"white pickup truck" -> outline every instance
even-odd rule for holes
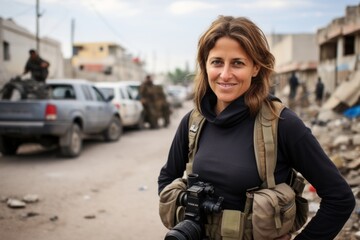
[[[81,154],[83,137],[93,135],[102,135],[106,141],[117,141],[122,134],[123,128],[119,113],[116,108],[111,102],[112,99],[105,99],[101,93],[90,81],[78,79],[65,79],[51,80],[45,81],[48,88],[48,99],[42,99],[0,100],[0,152],[4,155],[9,155],[16,154],[18,147],[24,143],[39,143],[44,146],[59,146],[62,155],[68,157],[75,157]]]

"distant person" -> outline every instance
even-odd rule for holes
[[[48,68],[51,64],[49,62],[41,58],[37,52],[35,50],[31,49],[30,51],[29,49],[29,55],[30,55],[26,63],[23,74],[28,74],[26,73],[31,72],[31,78],[39,82],[45,82],[46,79],[48,75]]]
[[[295,73],[296,72],[292,72],[291,77],[289,79],[290,92],[289,95],[289,107],[293,109],[293,108],[295,104],[295,100],[297,92],[297,89],[299,85],[299,81]]]
[[[141,101],[144,107],[145,115],[145,121],[149,123],[151,129],[157,129],[158,127],[158,114],[156,104],[156,88],[154,84],[153,83],[151,75],[147,75],[145,79],[142,83],[139,88],[140,101]]]
[[[291,99],[295,99],[298,86],[299,86],[299,81],[297,77],[296,76],[295,72],[292,72],[291,77],[289,79],[290,92],[289,97]]]
[[[320,106],[322,105],[322,102],[324,90],[324,85],[321,79],[321,77],[318,77],[318,80],[316,85],[315,94],[316,103]]]
[[[162,86],[160,85],[156,85],[158,86],[155,86],[156,93],[155,102],[157,108],[158,116],[159,118],[163,118],[164,122],[163,126],[167,128],[170,123],[170,118],[171,112],[170,105],[166,98],[166,95]]]

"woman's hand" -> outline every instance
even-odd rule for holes
[[[290,240],[291,238],[291,234],[286,234],[284,235],[274,239],[275,240]]]

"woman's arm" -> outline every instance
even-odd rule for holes
[[[185,115],[181,121],[177,130],[174,138],[170,147],[170,148],[166,164],[161,168],[160,173],[158,179],[158,194],[169,184],[174,180],[182,177],[186,168],[186,164],[188,161],[188,124],[190,112]]]
[[[291,163],[295,169],[301,173],[315,188],[321,200],[320,207],[316,214],[299,235],[294,238],[298,240],[303,239],[334,239],[340,231],[350,216],[355,206],[355,199],[351,189],[339,171],[326,154],[316,139],[308,128],[304,124],[294,113],[287,109],[283,112],[282,116],[284,120],[280,121],[279,128],[279,146],[284,146],[283,150],[286,157]]]

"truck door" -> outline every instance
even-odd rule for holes
[[[99,122],[98,118],[97,107],[97,103],[95,100],[95,94],[92,93],[92,90],[90,86],[83,84],[81,87],[85,99],[84,103],[85,107],[85,115],[84,128],[84,132],[89,133],[93,133],[98,131],[98,122]]]
[[[95,95],[95,99],[94,106],[96,106],[97,118],[97,122],[99,129],[103,129],[106,128],[110,121],[113,115],[113,107],[112,103],[107,102],[103,95],[101,93],[96,87],[92,86],[91,89],[94,95]]]

